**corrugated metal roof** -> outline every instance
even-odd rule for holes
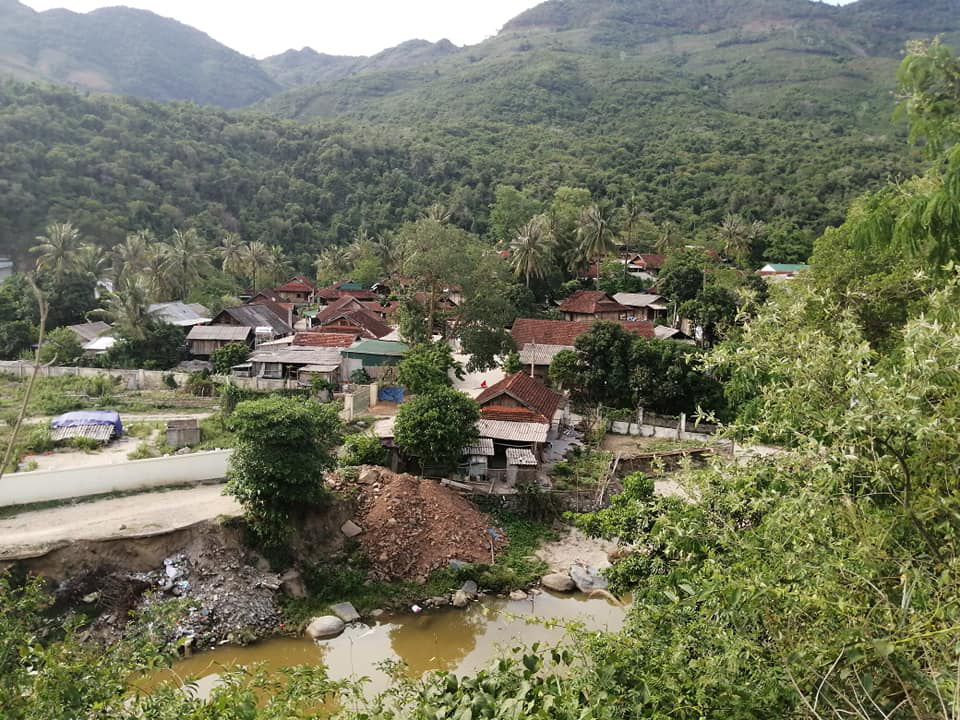
[[[493,456],[495,453],[493,442],[493,440],[489,438],[479,438],[476,443],[464,447],[461,452],[462,455],[477,456]]]
[[[509,440],[521,442],[541,443],[546,442],[550,426],[546,424],[536,423],[523,423],[482,419],[477,422],[477,427],[480,437],[498,440]]]
[[[506,457],[508,464],[520,466],[535,466],[538,464],[536,459],[532,452],[527,448],[506,448]]]
[[[79,437],[92,439],[104,443],[108,442],[114,434],[114,426],[106,424],[95,424],[91,425],[75,425],[67,427],[53,428],[51,431],[51,439],[56,442]]]
[[[332,365],[308,365],[300,368],[300,371],[305,372],[314,372],[325,373],[332,372],[340,368],[340,364],[334,364]]]
[[[336,348],[319,348],[296,346],[285,348],[266,350],[258,350],[251,354],[247,361],[254,363],[276,363],[300,365],[340,365],[340,350]]]
[[[576,348],[571,345],[545,345],[528,343],[523,346],[519,354],[520,360],[523,365],[549,365],[560,351],[567,350],[573,350]]]
[[[113,330],[110,325],[102,321],[97,321],[73,325],[69,325],[68,329],[72,331],[76,334],[84,341],[91,341]]]
[[[185,327],[203,323],[207,323],[211,321],[210,313],[204,307],[197,304],[186,304],[182,302],[176,301],[175,302],[159,303],[148,305],[148,314],[152,315],[164,322],[172,325]],[[200,310],[206,311],[201,313]]]
[[[640,293],[617,293],[613,298],[618,302],[624,305],[636,308],[648,307],[656,304],[663,299],[659,294]]]
[[[274,333],[279,336],[293,335],[293,329],[284,319],[268,306],[263,304],[249,304],[224,309],[221,313],[229,316],[235,323],[252,328],[267,326],[271,327]]]
[[[402,356],[409,350],[409,346],[405,343],[401,342],[378,340],[363,340],[344,352],[351,357],[356,354],[398,357]]]
[[[243,341],[247,340],[251,332],[251,328],[243,326],[219,325],[198,325],[192,327],[186,338],[188,341],[197,340],[210,340]]]

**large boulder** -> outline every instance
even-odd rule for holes
[[[510,600],[518,601],[527,600],[529,596],[524,590],[517,589],[510,592],[509,595]]]
[[[341,620],[345,623],[350,623],[357,622],[361,619],[359,614],[353,605],[348,602],[343,602],[331,606],[331,611]]]
[[[331,638],[335,637],[341,634],[345,627],[345,623],[338,617],[330,615],[331,616],[322,616],[314,618],[306,628],[306,632],[308,636],[315,640]]]
[[[457,590],[453,595],[451,599],[451,604],[457,608],[464,608],[470,603],[470,597],[462,590]]]
[[[377,481],[380,477],[380,471],[374,468],[367,468],[360,473],[358,479],[358,483],[367,485],[371,485]]]
[[[572,566],[569,573],[571,578],[576,586],[581,592],[588,593],[595,590],[606,590],[608,587],[608,581],[604,578],[593,568],[586,566],[577,564]]]
[[[466,580],[463,584],[460,590],[467,594],[470,599],[474,599],[477,595],[479,590],[478,586],[476,582],[472,580]]]
[[[571,592],[577,587],[569,574],[563,573],[552,573],[541,577],[541,583],[546,589],[564,593]]]

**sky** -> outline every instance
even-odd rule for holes
[[[370,55],[410,39],[440,40],[445,37],[457,45],[475,44],[494,34],[509,20],[524,10],[539,4],[540,0],[180,0],[116,0],[109,2],[94,0],[21,0],[36,11],[62,7],[78,12],[85,12],[101,7],[124,5],[149,10],[199,29],[220,42],[244,54],[260,58],[308,46],[320,52],[341,55]],[[835,4],[843,4],[851,0],[833,0]]]

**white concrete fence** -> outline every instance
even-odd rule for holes
[[[704,423],[698,424],[690,424],[689,429],[686,414],[682,412],[679,417],[664,416],[647,412],[642,409],[638,413],[637,422],[633,423],[623,422],[611,422],[610,427],[610,432],[621,435],[631,435],[669,439],[681,441],[689,440],[702,441],[709,441],[715,439],[714,435],[717,429],[715,425]]]
[[[109,465],[102,465],[58,470],[11,473],[0,478],[0,507],[70,499],[102,494],[143,490],[166,486],[215,481],[225,478],[229,459],[233,451],[228,449],[132,461]]]

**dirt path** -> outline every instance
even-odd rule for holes
[[[59,547],[81,540],[96,540],[157,535],[221,516],[235,516],[241,513],[240,507],[233,498],[221,495],[223,486],[218,484],[178,490],[150,492],[124,497],[72,504],[45,510],[31,511],[0,520],[0,561],[37,556]]]
[[[605,568],[610,565],[607,554],[611,550],[616,547],[615,543],[602,539],[591,538],[578,529],[571,527],[560,539],[543,544],[536,552],[536,556],[548,565],[552,572],[566,572],[573,564],[582,564],[598,570]]]

